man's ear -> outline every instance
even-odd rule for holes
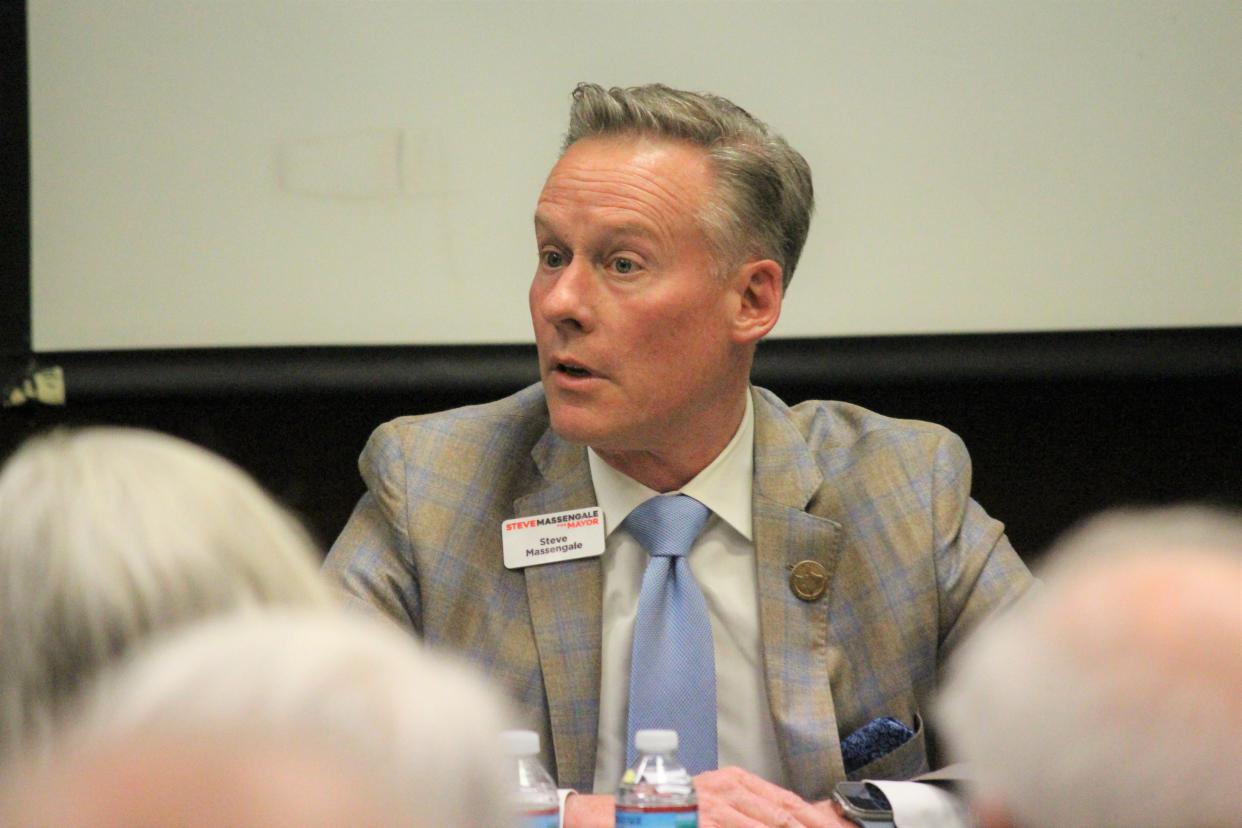
[[[753,344],[768,334],[779,319],[783,296],[782,267],[772,259],[763,259],[744,263],[735,275],[733,285],[739,299],[733,321],[733,340],[739,344]]]

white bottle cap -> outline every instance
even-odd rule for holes
[[[638,730],[635,734],[635,747],[639,753],[665,753],[676,751],[678,747],[678,733],[674,730],[663,730],[651,729],[649,730]]]
[[[540,743],[539,736],[536,732],[525,730],[511,730],[502,732],[500,736],[502,750],[506,756],[533,756],[538,754],[540,750]]]

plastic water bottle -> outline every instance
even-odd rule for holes
[[[540,742],[538,734],[531,731],[505,731],[501,736],[502,750],[512,761],[511,778],[517,782],[514,793],[519,828],[557,828],[559,819],[559,798],[555,783],[539,761]]]
[[[698,828],[697,800],[691,775],[677,760],[678,734],[671,730],[639,730],[635,735],[635,746],[638,757],[634,765],[625,771],[616,796],[616,828]]]

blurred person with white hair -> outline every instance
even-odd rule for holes
[[[175,826],[179,828],[340,828],[406,828],[417,823],[385,796],[387,792],[323,745],[287,738],[268,740],[237,730],[188,737],[155,731],[126,734],[125,738],[63,747],[56,752],[54,763],[25,762],[7,769],[0,785],[0,824],[10,828],[133,828],[137,826]]]
[[[53,731],[58,717],[97,673],[150,633],[237,607],[272,605],[329,606],[335,602],[317,570],[318,554],[302,526],[239,468],[202,448],[168,435],[132,429],[101,427],[72,432],[60,431],[31,439],[12,456],[0,474],[0,714],[0,753],[41,750]]]
[[[512,805],[498,737],[509,715],[503,703],[471,668],[412,643],[398,628],[383,621],[342,612],[271,611],[242,612],[210,620],[161,639],[98,687],[79,724],[88,741],[125,744],[136,734],[155,733],[181,737],[190,745],[212,734],[241,732],[261,745],[286,743],[318,745],[368,779],[411,828],[498,828],[512,823]]]
[[[1045,585],[965,644],[938,704],[939,718],[953,754],[971,763],[976,787],[976,809],[983,828],[1220,827],[1242,825],[1242,516],[1184,507],[1143,512],[1117,512],[1098,517],[1062,541],[1050,554]]]

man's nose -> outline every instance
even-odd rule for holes
[[[556,276],[547,287],[540,301],[540,311],[547,321],[556,325],[581,330],[589,330],[593,323],[592,300],[594,289],[594,274],[590,263],[582,257],[574,257]]]

